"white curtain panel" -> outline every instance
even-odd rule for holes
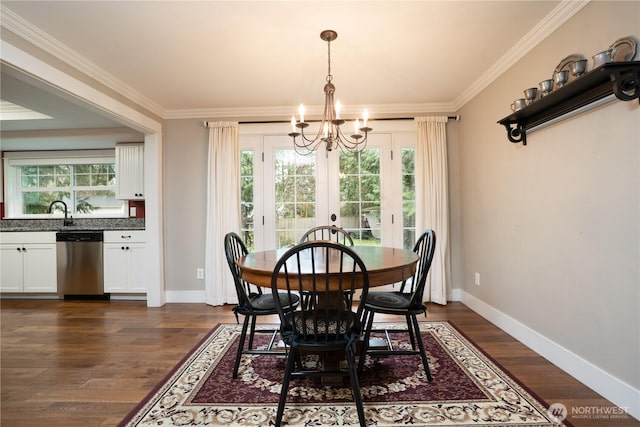
[[[425,289],[424,300],[444,305],[447,303],[447,284],[451,277],[449,253],[449,223],[448,179],[447,156],[446,125],[449,118],[445,117],[416,117],[417,129],[416,162],[416,228],[418,234],[427,229],[433,229],[436,235],[436,247],[433,261],[428,275]]]
[[[240,189],[239,178],[240,174],[238,122],[204,122],[209,129],[208,162],[207,190],[206,235],[205,260],[205,285],[206,303],[210,305],[221,305],[227,302],[230,297],[228,290],[235,290],[233,280],[226,261],[224,249],[224,236],[231,231],[240,232]]]

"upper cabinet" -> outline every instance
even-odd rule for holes
[[[115,148],[116,160],[116,199],[139,200],[144,199],[144,143],[118,143]]]

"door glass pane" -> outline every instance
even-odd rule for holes
[[[242,150],[240,157],[240,169],[241,173],[240,177],[241,207],[241,229],[242,237],[249,251],[253,251],[255,247],[254,214],[254,152],[249,150]]]
[[[416,234],[415,217],[416,210],[415,193],[415,148],[402,148],[402,185],[403,207],[403,222],[402,226],[403,234],[403,248],[412,250],[415,243]]]
[[[299,240],[306,230],[314,226],[316,221],[316,162],[315,153],[307,156],[298,155],[294,150],[282,150],[274,150],[275,213],[276,241],[276,248],[295,245]]]
[[[340,214],[341,226],[351,233],[355,245],[380,245],[381,229],[381,199],[380,148],[367,148],[357,155],[340,153],[339,159],[340,181]]]

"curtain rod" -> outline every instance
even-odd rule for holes
[[[239,121],[239,124],[267,124],[286,123],[290,123],[290,121],[283,121],[278,120],[274,121]],[[414,120],[414,117],[402,117],[398,118],[385,118],[369,119],[370,122],[379,121],[403,120]],[[460,115],[453,116],[446,116],[450,120],[460,121]],[[320,120],[308,120],[307,123],[313,123],[320,122]]]

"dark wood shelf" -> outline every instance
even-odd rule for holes
[[[508,140],[514,143],[522,142],[526,146],[526,136],[527,130],[564,115],[613,94],[622,101],[640,100],[640,61],[606,63],[555,90],[546,96],[496,122],[506,127]]]

